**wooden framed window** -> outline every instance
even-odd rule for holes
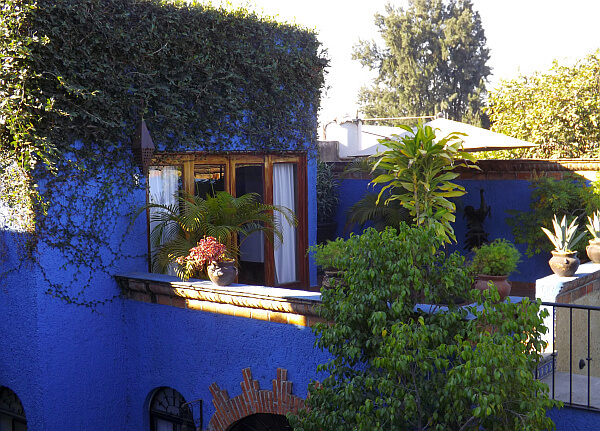
[[[286,206],[295,214],[298,220],[298,226],[291,226],[282,221],[284,242],[272,244],[264,239],[263,233],[254,233],[242,243],[241,250],[239,283],[273,286],[283,286],[291,288],[304,288],[309,286],[308,258],[306,252],[308,245],[306,153],[267,154],[243,153],[212,154],[196,153],[185,153],[181,154],[161,154],[155,155],[149,170],[149,202],[159,202],[159,196],[167,196],[181,189],[189,193],[202,197],[217,191],[225,191],[236,197],[249,193],[258,193],[263,203]]]

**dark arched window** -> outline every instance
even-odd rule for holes
[[[188,405],[184,405],[186,402],[182,395],[177,391],[168,387],[164,387],[157,390],[152,398],[150,405],[150,431],[181,431],[183,426],[189,430],[196,430],[191,410]]]
[[[263,413],[259,413],[244,417],[230,426],[227,431],[293,431],[286,417],[282,415]]]
[[[0,387],[0,430],[5,431],[27,431],[27,424],[24,409],[17,395],[10,389],[6,387]]]

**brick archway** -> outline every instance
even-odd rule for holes
[[[231,399],[226,389],[219,389],[218,383],[213,383],[209,388],[213,397],[213,401],[216,411],[210,420],[208,427],[208,431],[226,431],[229,426],[246,416],[258,413],[266,413],[284,415],[290,412],[295,413],[304,406],[304,399],[292,394],[292,382],[287,380],[287,369],[278,368],[276,379],[272,381],[273,390],[261,390],[259,382],[253,379],[250,368],[244,368],[242,372],[244,381],[240,383],[243,393]]]

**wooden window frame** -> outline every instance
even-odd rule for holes
[[[263,195],[264,203],[273,204],[273,165],[279,163],[297,163],[297,202],[296,215],[298,219],[297,234],[297,244],[298,280],[294,282],[276,285],[280,287],[295,289],[308,288],[310,284],[308,254],[308,195],[307,172],[307,157],[305,152],[290,152],[273,154],[269,153],[257,153],[231,152],[226,154],[204,153],[158,153],[153,156],[150,166],[182,166],[182,187],[187,193],[194,194],[194,168],[196,164],[219,164],[225,166],[225,190],[235,197],[236,183],[236,166],[254,164],[264,166],[264,186]],[[274,246],[269,241],[265,241],[265,286],[275,286]],[[149,217],[147,221],[149,233]]]

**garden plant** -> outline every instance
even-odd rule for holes
[[[510,210],[506,211],[513,217],[506,220],[507,224],[511,227],[516,243],[527,244],[525,253],[529,258],[541,252],[550,252],[553,247],[540,228],[553,229],[552,219],[555,214],[561,217],[566,215],[570,218],[576,217],[581,218],[580,230],[585,230],[584,222],[585,214],[591,215],[595,211],[600,210],[600,198],[597,183],[587,184],[584,179],[578,176],[572,175],[559,180],[544,176],[536,178],[531,184],[531,199],[528,211]],[[583,254],[585,247],[585,243],[581,243],[575,250]]]
[[[249,193],[236,198],[225,192],[216,192],[215,196],[199,197],[182,192],[176,198],[178,203],[170,205],[150,203],[139,209],[136,216],[146,210],[151,210],[150,222],[157,222],[151,232],[150,238],[153,245],[152,267],[155,272],[166,273],[172,264],[189,255],[191,249],[195,247],[206,237],[213,237],[225,245],[229,257],[239,261],[239,251],[238,236],[243,236],[242,241],[255,231],[264,232],[268,241],[283,240],[283,236],[272,212],[277,212],[291,224],[296,225],[297,220],[292,212],[285,207],[260,203],[258,194]],[[186,266],[180,264],[176,271],[180,277],[189,278],[191,274]]]
[[[550,430],[554,424],[546,415],[546,410],[558,404],[548,398],[548,387],[534,378],[533,372],[544,344],[541,338],[544,328],[538,302],[498,302],[498,293],[494,289],[481,293],[470,290],[472,278],[462,256],[441,251],[443,241],[432,226],[408,226],[403,223],[397,231],[389,228],[382,232],[371,229],[344,242],[344,251],[334,264],[343,272],[343,282],[323,292],[320,313],[329,323],[317,324],[313,329],[317,336],[316,346],[331,353],[331,360],[319,366],[321,381],[311,385],[306,409],[291,418],[295,431],[348,430]],[[477,300],[480,307],[461,308],[452,302],[457,295]],[[468,311],[474,315],[474,319],[467,319]]]
[[[449,199],[459,197],[466,193],[463,186],[450,182],[459,176],[452,170],[458,166],[468,166],[467,161],[475,162],[472,155],[462,150],[461,133],[453,133],[436,141],[435,131],[429,126],[418,125],[414,130],[407,126],[400,126],[400,128],[411,133],[398,139],[387,139],[379,141],[388,150],[374,156],[376,161],[372,170],[383,169],[387,172],[373,179],[373,183],[383,185],[379,195],[380,200],[389,189],[391,195],[386,199],[386,203],[398,200],[401,205],[408,210],[417,226],[425,225],[434,227],[435,233],[446,242],[456,241],[453,229],[451,225],[455,220],[456,205]]]

